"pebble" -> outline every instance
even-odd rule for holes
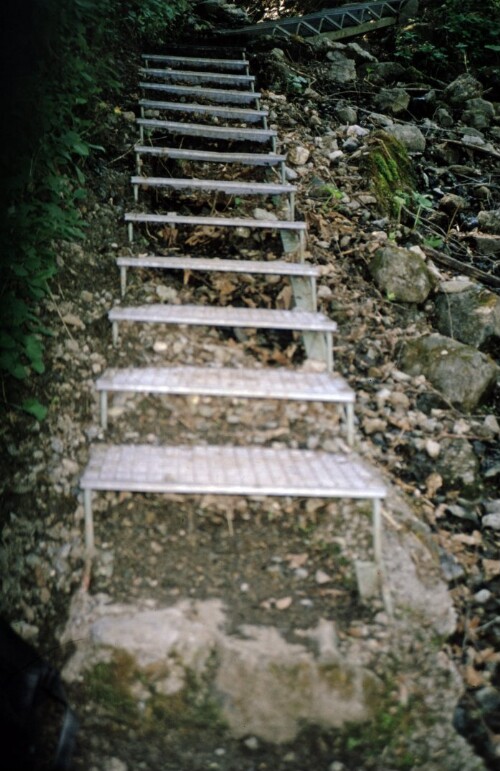
[[[340,158],[344,156],[344,153],[341,149],[333,151],[328,155],[329,160],[332,162],[338,161]]]
[[[288,161],[293,164],[299,166],[305,165],[309,159],[310,153],[308,149],[304,147],[299,145],[291,148],[288,153]]]
[[[441,445],[437,442],[431,439],[430,439],[425,442],[425,450],[431,459],[435,459],[439,456],[441,449]]]
[[[317,584],[322,585],[331,581],[332,580],[330,576],[325,572],[320,569],[318,569],[315,574],[315,580]]]
[[[484,420],[484,426],[493,433],[498,434],[500,433],[500,425],[495,415],[487,415]]]
[[[500,499],[496,499],[486,502],[484,505],[487,514],[500,513]]]
[[[490,528],[494,530],[500,530],[500,512],[496,512],[483,516],[482,521],[482,526],[485,527]]]
[[[153,351],[156,353],[164,353],[168,350],[168,346],[166,342],[162,341],[155,341],[153,345]]]
[[[492,592],[487,589],[482,589],[474,595],[474,600],[479,604],[486,604],[492,596]]]
[[[244,740],[244,744],[246,748],[252,751],[255,751],[259,749],[260,745],[259,741],[258,740],[255,736],[251,736]]]

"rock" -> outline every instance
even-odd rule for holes
[[[495,116],[495,109],[492,103],[481,98],[474,98],[466,101],[466,110],[462,113],[461,120],[466,124],[478,129],[487,128],[492,122]]]
[[[454,556],[442,549],[439,549],[439,555],[440,563],[444,578],[448,582],[459,580],[465,576],[465,572],[462,566]]]
[[[331,162],[335,162],[339,160],[340,158],[344,156],[344,152],[341,150],[335,150],[328,155],[328,157]]]
[[[337,101],[335,108],[335,114],[339,121],[345,124],[351,124],[356,123],[358,118],[358,114],[357,109],[350,104],[345,100],[341,100],[343,99]]]
[[[394,124],[386,128],[386,131],[403,144],[410,153],[420,152],[424,152],[426,147],[426,141],[424,135],[418,127],[411,124]]]
[[[295,165],[300,166],[305,165],[309,159],[310,153],[308,149],[302,146],[298,145],[290,148],[288,152],[287,160],[291,163]]]
[[[377,250],[369,267],[371,273],[378,287],[392,299],[405,302],[421,303],[425,301],[436,283],[436,279],[429,269],[421,256],[407,249],[391,245],[386,245]]]
[[[463,74],[458,77],[444,89],[444,97],[451,105],[459,105],[464,104],[469,100],[481,96],[483,89],[482,84],[472,76],[468,74]]]
[[[104,758],[104,771],[128,771],[128,766],[120,759],[116,757]]]
[[[380,85],[397,81],[404,77],[406,71],[404,66],[397,62],[389,61],[366,64],[360,67],[360,75],[373,83]]]
[[[356,151],[360,146],[360,142],[354,137],[349,137],[343,142],[342,146],[343,150],[347,153],[351,153]]]
[[[328,583],[332,580],[330,575],[329,575],[325,572],[319,569],[318,569],[315,574],[315,580],[317,584],[322,585],[326,583]]]
[[[488,514],[493,513],[500,513],[500,499],[495,499],[489,501],[484,504],[485,509]]]
[[[404,111],[408,108],[410,100],[409,94],[403,88],[394,88],[390,89],[381,89],[379,93],[374,98],[374,103],[378,110],[388,111],[394,114],[398,114]]]
[[[353,83],[357,77],[355,63],[352,59],[348,58],[342,53],[338,51],[331,51],[327,54],[327,58],[331,63],[325,75],[325,79],[330,82],[340,84]]]
[[[486,604],[490,600],[493,595],[490,590],[484,588],[479,591],[474,595],[473,599],[479,604]]]
[[[451,216],[453,216],[459,211],[464,210],[467,206],[467,200],[461,196],[451,193],[447,193],[440,199],[439,204],[439,209],[445,212]]]
[[[413,376],[424,375],[432,384],[450,402],[468,411],[472,411],[494,386],[498,375],[498,367],[491,358],[471,347],[439,334],[429,334],[408,342],[402,347],[400,365],[404,371]]]
[[[435,112],[433,116],[433,120],[440,126],[444,128],[449,128],[453,127],[455,122],[452,116],[448,110],[443,107],[439,107]]]
[[[436,440],[428,439],[425,444],[425,450],[430,458],[435,459],[438,457],[441,451],[441,445]]]
[[[491,256],[494,255],[500,255],[500,236],[476,234],[471,237],[471,239],[475,250],[478,254]]]
[[[172,287],[163,285],[156,286],[156,293],[159,298],[162,302],[169,303],[175,303],[178,299],[178,294],[177,290]]]
[[[271,212],[266,209],[261,208],[257,207],[252,212],[254,218],[258,220],[264,221],[268,220],[273,221],[277,221],[278,219],[277,215],[273,212]]]
[[[463,439],[443,439],[441,445],[441,451],[435,465],[437,472],[442,476],[445,487],[459,489],[462,496],[476,492],[478,481],[479,462],[470,443]]]
[[[377,63],[377,58],[372,54],[357,43],[353,41],[346,44],[345,49],[349,55],[353,55],[354,59],[359,62],[370,62]]]
[[[478,213],[478,221],[481,229],[488,233],[496,234],[500,234],[500,208],[495,210],[483,210]]]
[[[490,528],[494,530],[500,530],[500,512],[496,512],[483,516],[482,521],[482,526],[485,527]]]
[[[438,295],[435,302],[436,320],[437,329],[443,334],[458,340],[463,343],[480,348],[492,338],[500,336],[500,297],[492,292],[477,285],[467,286],[462,292],[454,292],[449,294],[445,291],[441,291]],[[446,283],[440,287],[446,287]]]

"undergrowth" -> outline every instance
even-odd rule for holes
[[[50,291],[50,282],[56,272],[56,243],[62,240],[71,241],[83,238],[85,227],[79,207],[86,196],[86,168],[90,155],[104,152],[92,139],[98,125],[98,107],[103,95],[118,97],[123,88],[121,50],[137,47],[139,41],[155,45],[172,32],[172,24],[188,7],[189,0],[33,0],[29,4],[8,5],[2,9],[0,51],[3,79],[1,98],[3,110],[0,162],[2,184],[0,196],[0,236],[2,247],[0,266],[0,374],[3,406],[22,408],[39,419],[44,419],[47,410],[35,397],[36,385],[35,376],[44,372],[44,338],[52,333],[41,321],[39,304]]]

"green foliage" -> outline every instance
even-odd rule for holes
[[[373,134],[369,142],[369,151],[364,160],[364,168],[370,179],[372,188],[382,209],[396,217],[400,216],[401,208],[407,199],[406,197],[414,195],[415,185],[414,175],[411,161],[405,148],[395,137],[383,131],[378,131]]]
[[[119,95],[123,86],[120,77],[120,50],[140,37],[155,40],[171,31],[172,21],[186,9],[188,0],[126,0],[45,0],[13,8],[3,28],[5,40],[0,41],[0,67],[8,75],[1,98],[3,110],[2,133],[0,137],[0,236],[2,247],[0,266],[0,378],[26,381],[35,374],[43,374],[43,340],[49,332],[43,324],[37,307],[48,291],[50,280],[56,272],[56,245],[58,241],[81,239],[86,228],[78,208],[86,196],[87,167],[92,155],[104,151],[91,140],[99,121],[99,108],[103,95]],[[38,419],[43,419],[46,410],[32,398],[20,406]]]
[[[408,62],[412,62],[425,68],[430,65],[442,75],[449,73],[450,69],[458,71],[472,67],[477,68],[498,65],[498,58],[500,31],[500,0],[450,0],[432,0],[420,12],[418,22],[400,30],[397,41],[397,55]]]

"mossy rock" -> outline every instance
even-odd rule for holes
[[[398,214],[400,204],[394,199],[401,193],[411,194],[415,189],[416,182],[412,163],[406,148],[398,139],[387,132],[381,130],[372,134],[367,143],[368,150],[363,160],[362,166],[370,181],[370,185],[382,211],[394,216]]]

